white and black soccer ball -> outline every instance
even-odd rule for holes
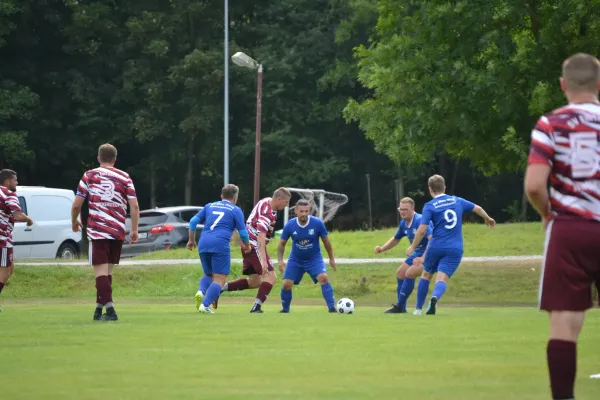
[[[336,304],[336,311],[340,314],[351,314],[354,312],[355,306],[354,301],[348,298],[341,298]]]

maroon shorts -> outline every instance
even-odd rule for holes
[[[585,311],[593,306],[592,297],[592,289],[593,285],[600,289],[600,223],[588,220],[576,219],[558,219],[551,222],[546,233],[546,239],[539,294],[539,304],[541,309],[549,311]]]
[[[103,240],[90,240],[89,245],[89,262],[91,265],[112,264],[119,264],[123,241],[117,240],[101,239]]]
[[[250,275],[254,274],[263,275],[263,269],[260,260],[263,255],[259,253],[257,249],[252,248],[250,252],[246,254],[242,251],[243,259],[243,275]],[[274,269],[270,258],[268,254],[265,254],[266,262],[268,266],[268,271],[273,271]]]
[[[13,248],[9,248],[3,247],[5,248],[0,248],[0,267],[5,267],[3,268],[9,267],[13,265]]]

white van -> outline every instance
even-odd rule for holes
[[[33,225],[29,227],[23,222],[16,222],[13,233],[14,251],[15,260],[24,259],[57,258],[71,259],[79,256],[82,237],[81,232],[72,232],[71,215],[71,209],[75,196],[74,192],[70,190],[28,186],[17,186],[17,193],[22,211],[33,219]]]

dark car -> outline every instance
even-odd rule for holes
[[[179,206],[175,207],[168,207],[145,210],[140,212],[139,225],[138,229],[139,235],[138,242],[129,246],[129,235],[131,227],[131,221],[128,217],[126,224],[126,238],[122,250],[122,257],[129,257],[160,250],[166,250],[174,248],[184,247],[188,241],[189,221],[203,208],[194,206]],[[199,240],[203,225],[199,224],[197,228],[196,239]]]

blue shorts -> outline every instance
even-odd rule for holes
[[[424,252],[424,250],[416,250],[408,257],[403,261],[407,264],[407,265],[412,266],[415,258],[423,256]]]
[[[424,270],[431,274],[438,272],[442,272],[446,274],[450,277],[456,272],[461,262],[463,254],[463,250],[459,249],[441,249],[429,248],[424,260]]]
[[[288,260],[286,268],[283,279],[287,279],[293,281],[295,285],[298,285],[301,281],[303,277],[304,273],[308,273],[312,279],[314,283],[317,283],[317,276],[322,273],[326,273],[326,267],[324,262],[321,258],[321,260],[311,262],[303,263],[296,261],[292,260]]]
[[[203,269],[206,275],[215,274],[230,275],[231,257],[229,252],[225,253],[207,253],[200,253],[200,258]]]

